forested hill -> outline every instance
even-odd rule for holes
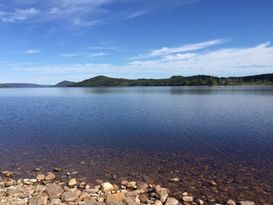
[[[104,76],[99,76],[85,80],[84,81],[68,85],[70,87],[85,87],[108,86],[192,86],[215,85],[273,85],[273,74],[263,74],[261,75],[250,76],[240,77],[227,77],[227,78],[211,76],[204,75],[200,75],[188,77],[178,76],[174,76],[170,78],[162,79],[135,79],[137,80],[118,78],[112,78]]]

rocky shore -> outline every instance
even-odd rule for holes
[[[151,184],[143,182],[123,180],[118,184],[114,184],[109,182],[105,182],[101,180],[96,180],[97,185],[92,186],[87,182],[78,180],[72,177],[70,173],[66,173],[68,179],[59,179],[56,175],[57,172],[62,172],[62,169],[58,168],[54,168],[52,172],[45,173],[41,173],[39,169],[35,170],[36,172],[35,177],[28,179],[16,179],[13,172],[9,171],[2,171],[0,181],[0,205],[43,205],[47,204],[52,205],[129,205],[138,205],[142,204],[155,205],[177,205],[181,204],[185,205],[204,204],[213,204],[218,205],[224,203],[218,203],[215,201],[207,201],[205,196],[202,198],[196,198],[193,196],[182,190],[180,196],[175,198],[169,190],[157,184]],[[254,201],[235,201],[231,199],[223,204],[232,205],[254,205]],[[180,180],[179,178],[169,179],[174,183]]]

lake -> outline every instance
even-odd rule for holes
[[[272,202],[273,180],[273,86],[243,86],[225,87],[110,87],[88,88],[0,88],[0,158],[1,170],[5,169],[16,170],[17,175],[32,175],[34,168],[39,167],[43,170],[48,171],[55,167],[60,167],[69,172],[77,171],[76,175],[83,180],[87,179],[95,182],[96,179],[118,180],[123,178],[142,179],[153,182],[160,182],[174,191],[183,189],[197,196],[205,194],[214,199],[246,198],[261,202],[265,201]],[[219,186],[216,191],[209,186],[209,180],[216,180]],[[168,182],[171,177],[181,177],[181,182],[175,184]]]

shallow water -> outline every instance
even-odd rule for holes
[[[252,199],[256,196],[258,203],[273,202],[273,182],[273,86],[242,87],[137,87],[95,88],[40,88],[0,89],[0,159],[1,169],[17,169],[17,175],[32,175],[31,170],[36,167],[40,167],[46,171],[50,170],[54,167],[62,167],[68,171],[79,171],[78,177],[92,181],[99,178],[111,180],[124,178],[161,182],[176,192],[183,191],[191,192],[195,195],[200,196],[209,194],[211,199],[223,198]],[[183,180],[179,183],[173,184],[168,182],[169,178],[179,176]],[[208,182],[213,179],[219,183],[217,190],[211,187]]]

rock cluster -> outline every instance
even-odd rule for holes
[[[55,174],[50,172],[46,174],[37,174],[35,179],[19,179],[17,180],[13,179],[14,173],[5,171],[1,173],[5,178],[0,178],[0,205],[82,205],[138,205],[142,204],[153,205],[177,205],[181,204],[190,205],[199,204],[201,205],[206,203],[200,199],[196,199],[192,196],[191,196],[186,192],[181,193],[180,201],[173,197],[168,189],[155,184],[148,184],[144,182],[129,181],[125,180],[121,181],[120,184],[113,184],[109,182],[98,181],[101,182],[97,186],[92,187],[85,182],[78,182],[76,178],[71,178],[66,181],[61,181],[57,180]],[[233,204],[250,205],[254,205],[254,202],[248,201],[241,201],[237,203],[230,199],[226,204],[233,205]],[[61,171],[61,169],[54,169],[55,173]],[[173,182],[179,181],[176,178]]]

